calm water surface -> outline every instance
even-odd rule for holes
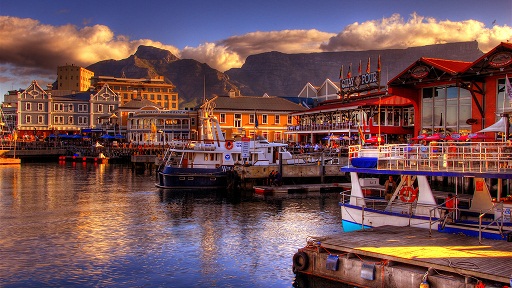
[[[154,188],[154,175],[136,175],[129,166],[62,163],[24,163],[19,167],[0,167],[0,287],[217,287],[293,287],[294,277],[291,267],[293,254],[306,244],[307,237],[341,233],[341,219],[337,194],[298,196],[284,198],[232,197],[206,191],[199,193],[173,192]]]

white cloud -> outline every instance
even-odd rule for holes
[[[439,21],[433,18],[423,17],[413,13],[406,22],[399,14],[394,14],[390,17],[379,20],[373,20],[349,25],[342,31],[328,41],[328,43],[320,45],[323,51],[357,51],[387,49],[395,49],[428,45],[477,40],[482,51],[487,52],[501,42],[505,42],[511,39],[512,35],[512,31],[511,27],[506,26],[494,26],[490,29],[485,27],[484,23],[474,20],[468,20],[457,22],[447,20]]]

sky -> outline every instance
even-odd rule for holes
[[[103,60],[120,60],[133,55],[139,45],[147,45],[169,50],[180,59],[194,59],[223,72],[231,68],[241,67],[248,55],[272,51],[287,53],[306,53],[340,51],[360,51],[382,49],[393,49],[465,41],[478,41],[480,50],[487,52],[501,42],[512,41],[512,0],[367,0],[363,1],[329,0],[260,0],[256,1],[236,0],[167,0],[125,1],[25,0],[0,0],[0,101],[9,90],[26,89],[34,79],[43,87],[55,81],[58,66],[75,64],[84,67]]]

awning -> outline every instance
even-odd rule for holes
[[[506,127],[508,120],[506,117],[502,117],[501,119],[492,125],[486,128],[479,131],[478,132],[478,133],[493,132],[500,132],[505,133],[506,131]],[[512,126],[509,126],[509,131],[512,131]]]

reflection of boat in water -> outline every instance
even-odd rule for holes
[[[236,183],[238,176],[234,169],[234,165],[252,165],[259,166],[278,165],[280,160],[287,164],[291,164],[296,161],[286,149],[287,144],[281,143],[271,143],[262,137],[256,137],[252,139],[244,137],[237,141],[227,140],[223,136],[220,125],[213,113],[215,97],[201,105],[200,139],[196,141],[177,140],[170,143],[170,147],[166,152],[159,166],[156,186],[163,188],[225,188]]]
[[[430,229],[434,228],[442,232],[457,233],[484,238],[499,239],[507,239],[512,230],[510,213],[512,202],[501,195],[510,195],[510,187],[502,184],[512,178],[512,148],[507,143],[497,142],[476,142],[468,143],[446,142],[428,146],[397,144],[383,145],[367,149],[357,145],[350,147],[349,156],[351,165],[341,168],[341,172],[349,172],[351,177],[351,191],[343,194],[340,204],[344,231],[388,225],[401,226],[413,226]],[[361,174],[370,175],[394,175],[401,180],[387,202],[381,197],[369,197],[363,192]],[[456,204],[453,210],[447,210],[445,200],[448,192],[432,191],[428,177],[450,177],[455,183]],[[458,195],[459,184],[475,187],[473,193]],[[497,180],[497,197],[491,197],[490,188],[491,179]]]

